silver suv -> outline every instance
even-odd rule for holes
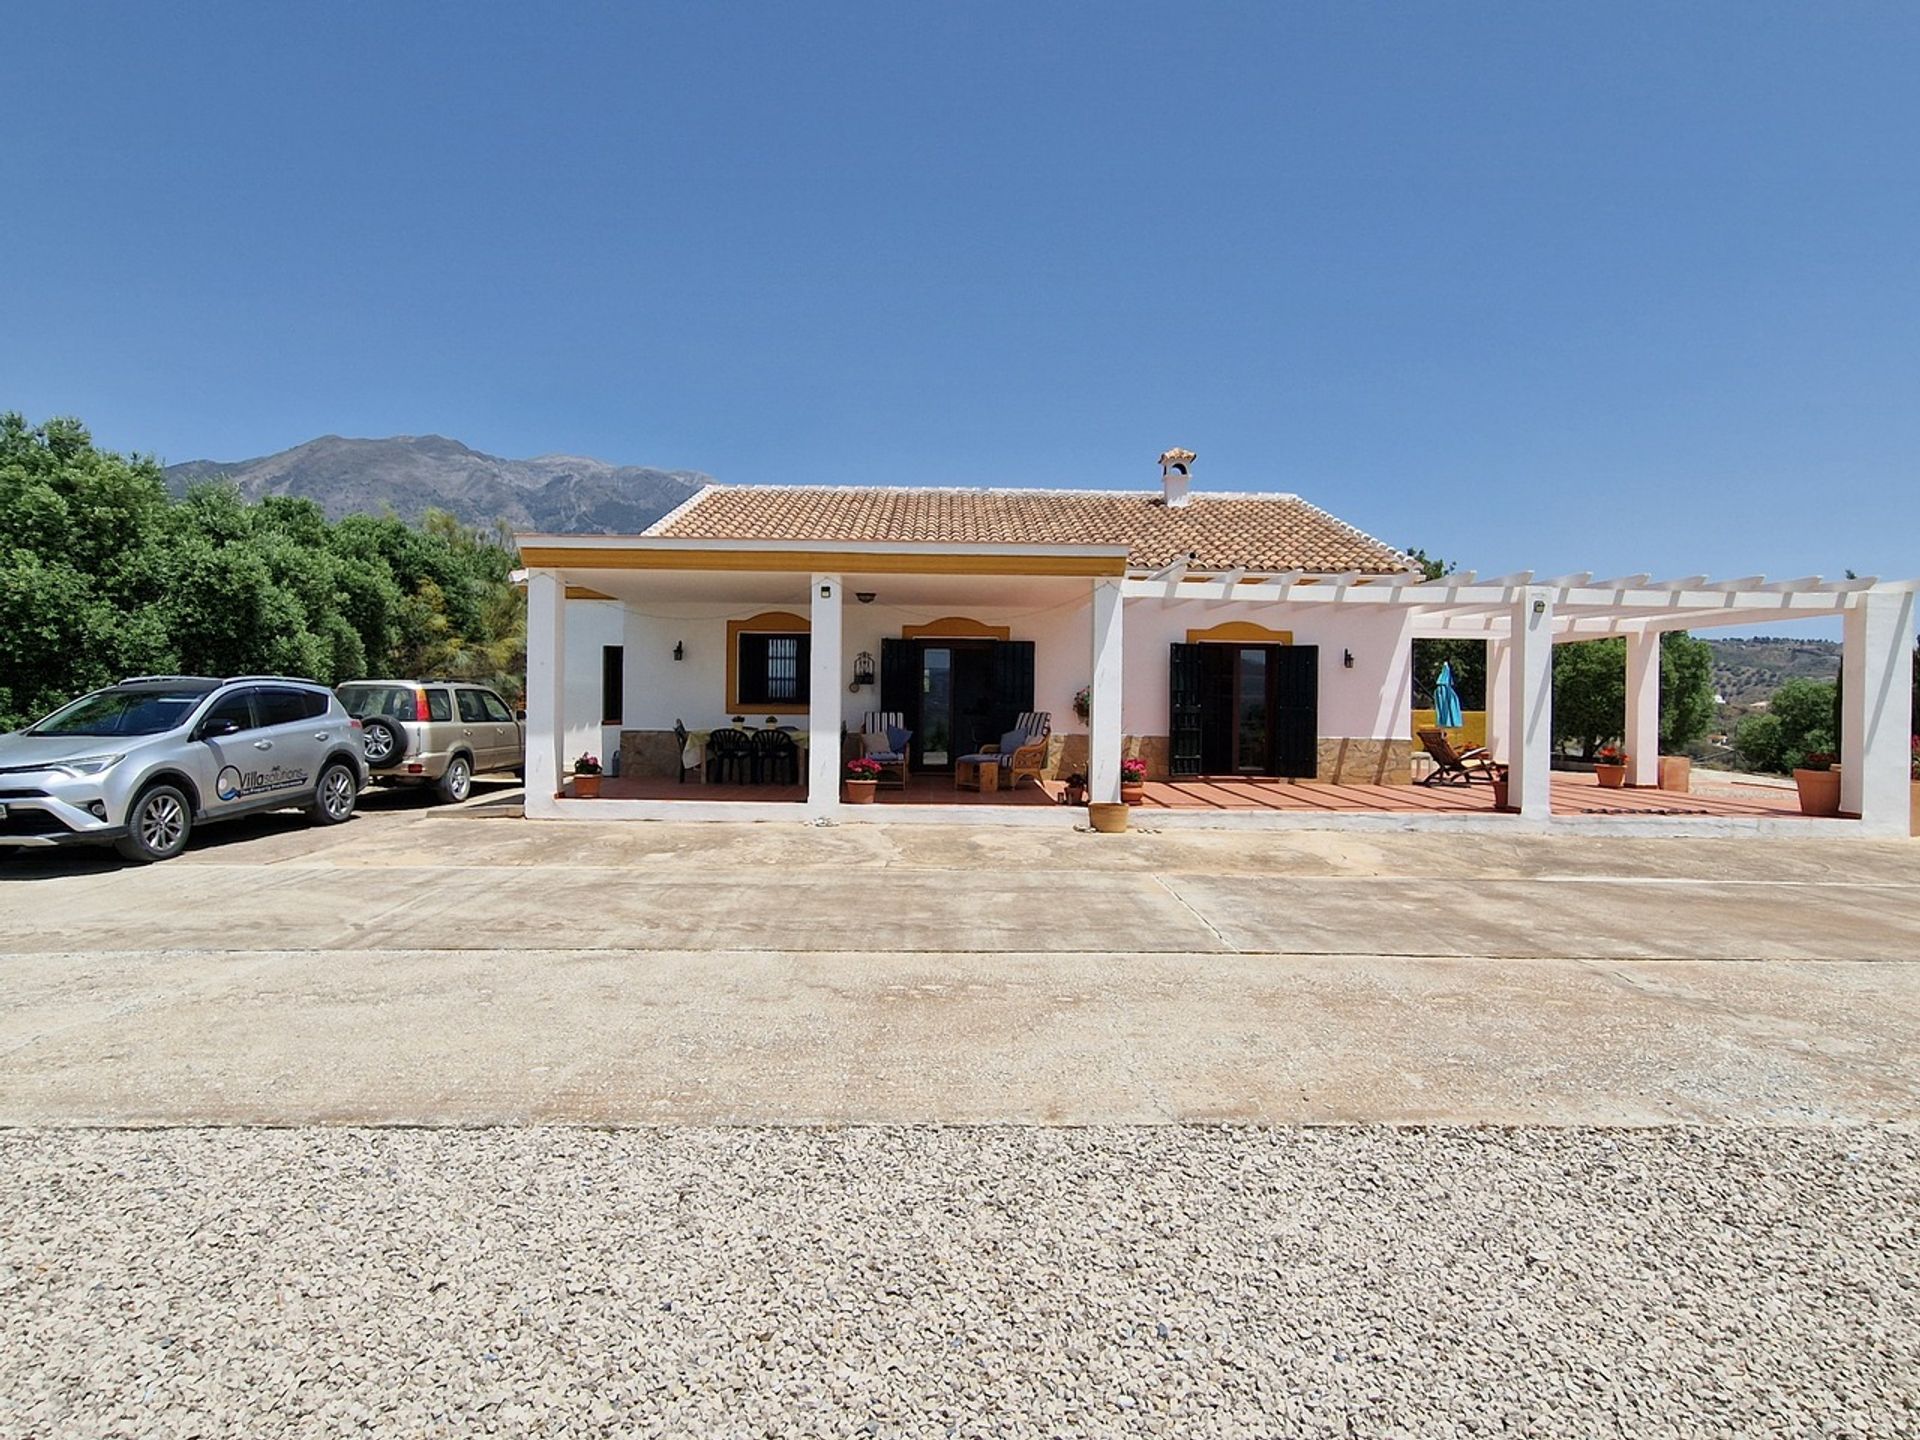
[[[213,677],[138,677],[82,697],[22,731],[0,737],[0,849],[111,842],[124,857],[138,861],[165,860],[180,853],[195,825],[265,810],[300,807],[323,825],[350,819],[367,778],[358,726],[328,690],[315,682],[269,676]]]
[[[524,775],[524,712],[516,712],[492,689],[472,682],[449,680],[367,680],[344,683],[335,690],[341,704],[362,726],[365,759],[376,783],[395,785],[432,785],[439,799],[456,804],[468,798],[474,774],[501,771]]]

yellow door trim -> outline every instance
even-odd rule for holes
[[[1249,621],[1225,621],[1212,627],[1201,629],[1188,629],[1186,633],[1187,643],[1263,643],[1289,645],[1293,644],[1293,632],[1274,629]]]
[[[1010,640],[1010,626],[992,626],[964,616],[950,616],[925,624],[902,626],[901,639],[945,638],[949,639],[974,638],[1006,641]]]

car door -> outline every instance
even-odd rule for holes
[[[264,752],[255,748],[260,737],[253,705],[253,690],[244,688],[219,696],[197,723],[193,731],[199,781],[201,814],[211,818],[247,809],[254,803],[249,788],[257,775]]]
[[[519,723],[504,701],[494,692],[484,689],[481,693],[483,706],[493,727],[496,749],[494,768],[504,770],[522,768],[524,753],[523,738]]]
[[[254,706],[260,732],[253,748],[263,757],[256,797],[264,803],[274,797],[287,804],[304,798],[316,783],[318,769],[334,733],[327,719],[327,697],[317,692],[281,686],[260,686],[254,693]]]
[[[455,697],[460,726],[461,738],[473,756],[473,768],[477,773],[496,769],[498,743],[494,727],[487,714],[480,690],[468,686],[455,687]]]

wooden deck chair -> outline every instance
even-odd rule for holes
[[[1026,737],[1002,763],[1006,788],[1017,789],[1021,779],[1032,778],[1039,785],[1047,766],[1051,721],[1050,712],[1024,712],[1015,725]]]
[[[1471,784],[1478,780],[1492,785],[1499,769],[1486,749],[1477,747],[1464,752],[1456,751],[1450,739],[1442,729],[1425,727],[1416,734],[1426,752],[1435,762],[1435,771],[1418,782],[1423,785],[1458,784]]]

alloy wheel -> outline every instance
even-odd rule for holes
[[[321,802],[329,817],[337,820],[346,818],[352,811],[355,794],[352,778],[344,768],[337,767],[326,774],[322,787]]]
[[[146,848],[157,854],[166,854],[181,842],[186,822],[184,806],[171,794],[162,794],[148,801],[142,809],[139,821],[139,836]]]

